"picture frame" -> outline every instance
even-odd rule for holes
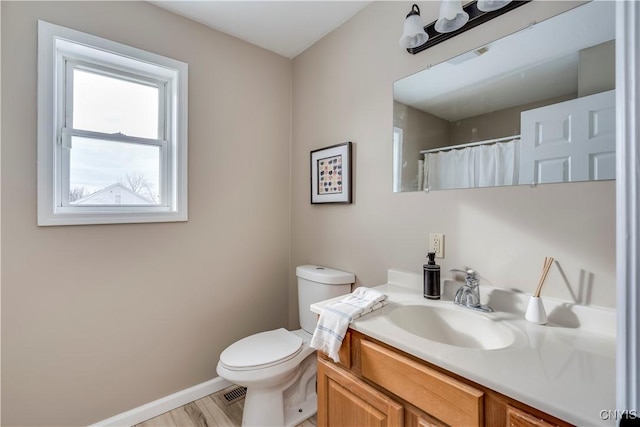
[[[311,204],[338,203],[352,203],[352,142],[346,142],[319,149],[310,152],[311,192]]]

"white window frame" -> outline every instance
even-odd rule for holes
[[[38,27],[38,226],[187,221],[187,84],[188,64],[81,32],[39,20]],[[69,203],[69,185],[71,136],[78,136],[158,146],[160,153],[160,203],[156,205],[74,205]],[[70,126],[72,100],[70,72],[75,68],[159,87],[160,111],[158,140],[74,129]]]

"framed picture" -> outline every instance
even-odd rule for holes
[[[311,204],[330,203],[352,203],[352,179],[351,142],[347,142],[312,151],[310,152],[311,171]]]

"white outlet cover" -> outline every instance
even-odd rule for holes
[[[429,243],[428,248],[429,252],[435,252],[437,258],[444,258],[444,234],[438,233],[430,233],[429,236]]]

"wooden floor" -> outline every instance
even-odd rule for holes
[[[229,388],[205,397],[146,421],[135,426],[136,427],[212,427],[216,426],[223,427],[241,427],[242,413],[244,403],[244,398],[228,405],[223,395],[236,387],[234,386]],[[314,416],[300,424],[296,427],[316,427],[316,417]]]

